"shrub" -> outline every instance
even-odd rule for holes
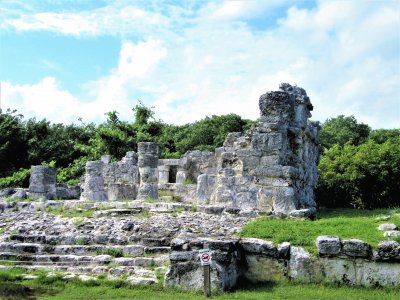
[[[396,139],[390,139],[380,145],[371,139],[365,143],[358,146],[353,145],[349,143],[342,146],[336,145],[331,148],[326,150],[319,163],[319,171],[320,177],[318,186],[316,191],[318,205],[328,207],[348,207],[352,206],[358,208],[379,208],[400,206],[400,136]]]
[[[20,169],[19,171],[15,172],[12,176],[1,178],[0,179],[0,190],[1,188],[12,187],[28,187],[29,183],[30,171],[30,169]]]

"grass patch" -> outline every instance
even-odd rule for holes
[[[240,233],[241,237],[254,237],[272,241],[276,243],[289,242],[293,245],[302,247],[314,254],[317,252],[315,241],[318,236],[323,235],[334,235],[339,236],[342,240],[354,238],[362,240],[376,247],[380,241],[389,239],[383,237],[383,231],[376,229],[380,224],[387,223],[393,223],[400,227],[400,215],[393,213],[393,210],[388,209],[366,210],[344,209],[339,209],[327,210],[320,210],[317,214],[316,220],[276,219],[270,219],[266,217],[259,218],[251,222],[244,227]],[[384,215],[390,215],[391,219],[384,221],[378,219]]]
[[[124,299],[157,300],[161,299],[172,300],[180,299],[191,300],[196,300],[205,299],[200,291],[194,292],[185,292],[173,289],[168,289],[164,288],[159,284],[143,286],[134,286],[122,280],[111,280],[100,279],[96,281],[90,281],[84,282],[77,280],[63,281],[61,276],[47,277],[41,274],[38,278],[30,281],[24,280],[19,277],[12,281],[0,281],[0,299],[39,299],[43,300],[52,299],[64,300],[113,299]],[[212,299],[224,300],[241,299],[247,300],[282,299],[308,300],[319,299],[326,299],[330,300],[343,299],[343,300],[350,299],[376,299],[385,300],[398,299],[399,293],[399,288],[364,288],[342,287],[312,284],[300,284],[285,282],[271,282],[259,285],[244,286],[233,292],[221,293],[217,293],[213,292]]]
[[[159,199],[149,198],[148,198],[143,201],[146,203],[156,203],[160,202]]]
[[[71,209],[66,209],[63,207],[59,207],[61,208],[46,208],[45,211],[46,213],[59,215],[63,217],[70,218],[82,218],[84,217],[89,218],[93,217],[93,213],[97,210],[95,209],[83,209],[79,208]]]
[[[25,199],[18,198],[12,197],[7,197],[5,200],[5,202],[9,202],[7,203],[14,202],[39,202],[42,201],[38,198],[35,198],[29,197]]]
[[[112,256],[116,258],[120,257],[124,257],[124,254],[122,250],[120,249],[110,248],[106,248],[108,249],[104,249],[100,250],[100,249],[96,251],[96,255],[108,255]]]

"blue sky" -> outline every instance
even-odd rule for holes
[[[0,57],[1,109],[16,109],[27,117],[45,118],[53,122],[76,123],[80,117],[86,122],[102,122],[105,118],[104,112],[116,110],[124,120],[133,120],[132,108],[140,101],[155,108],[156,116],[169,123],[183,124],[203,118],[207,115],[234,113],[253,119],[258,117],[258,97],[268,90],[276,90],[280,82],[288,82],[305,88],[314,106],[312,119],[322,121],[340,114],[351,115],[375,128],[400,128],[400,0],[320,1],[284,1],[280,0],[218,1],[101,1],[94,0],[34,1],[1,0],[0,5]]]

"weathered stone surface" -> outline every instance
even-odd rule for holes
[[[372,253],[372,249],[370,245],[360,240],[356,239],[348,239],[350,240],[345,240],[343,241],[342,252],[348,256],[353,257],[367,258],[371,257]]]
[[[282,242],[284,243],[279,244],[277,248],[278,252],[278,258],[283,259],[289,259],[290,257],[290,252],[291,244],[288,242]]]
[[[85,175],[85,179],[82,188],[83,191],[80,199],[83,200],[100,201],[108,199],[105,189],[103,174],[104,163],[101,161],[90,161],[86,163]]]
[[[394,241],[384,241],[379,243],[378,248],[378,258],[379,260],[388,261],[400,261],[400,245],[398,242]]]
[[[147,142],[138,143],[138,162],[140,178],[140,182],[139,189],[137,197],[139,199],[158,199],[158,168],[157,170],[158,162],[158,147],[155,143]]]
[[[385,223],[383,224],[382,224],[378,226],[378,230],[384,231],[391,230],[396,230],[398,229],[397,225],[396,225],[392,223]]]
[[[384,237],[399,237],[400,235],[400,231],[394,230],[390,230],[385,232],[384,233]]]
[[[335,236],[318,236],[316,240],[316,245],[318,250],[318,254],[321,256],[331,256],[338,255],[341,251],[341,242],[339,237]]]
[[[289,214],[290,217],[299,218],[309,218],[314,217],[317,211],[315,207],[311,207],[311,208],[295,210],[291,211]]]
[[[31,169],[30,181],[29,188],[30,196],[37,198],[55,199],[56,195],[56,176],[57,170],[53,167],[45,166],[39,165],[41,166],[32,166]]]
[[[277,249],[272,242],[265,241],[260,239],[252,238],[245,238],[240,240],[240,243],[243,248],[245,252],[268,256],[272,257],[276,257],[278,252],[277,253]]]
[[[311,257],[310,253],[302,248],[296,247],[291,247],[290,254],[289,268],[288,275],[291,278],[301,282],[313,282],[315,278],[315,266],[314,262]]]

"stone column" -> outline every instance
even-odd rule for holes
[[[158,147],[156,143],[150,142],[142,142],[138,144],[138,163],[140,178],[140,183],[138,195],[137,199],[147,199],[149,198],[154,199],[158,199]]]
[[[38,198],[55,199],[56,197],[56,175],[57,171],[55,167],[45,166],[39,165],[41,166],[32,166],[31,168],[30,183],[29,188],[30,196],[34,198]]]
[[[83,191],[80,199],[83,200],[95,201],[108,200],[107,194],[104,187],[103,168],[105,164],[101,161],[89,161],[86,165],[85,179],[84,183],[82,187]]]

